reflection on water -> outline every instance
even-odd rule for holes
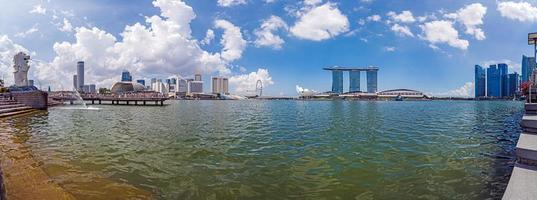
[[[75,196],[82,199],[131,198],[185,199],[285,198],[398,199],[470,199],[499,198],[503,192],[513,163],[513,149],[520,130],[519,124],[524,104],[517,102],[465,102],[461,101],[401,102],[307,101],[171,101],[167,107],[100,106],[100,111],[67,110],[54,107],[46,114],[13,119],[12,125],[24,120],[32,122],[24,124],[26,137],[18,137],[53,180]]]

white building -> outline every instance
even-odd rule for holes
[[[161,79],[160,79],[158,80],[157,80],[153,83],[151,85],[151,90],[157,92],[161,93],[162,94],[167,94],[169,91],[168,87],[163,83]]]
[[[229,94],[228,85],[228,78],[220,77],[212,77],[211,81],[212,91],[213,94]]]

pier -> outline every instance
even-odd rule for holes
[[[168,100],[168,97],[156,97],[134,96],[117,96],[95,95],[90,96],[83,96],[81,97],[84,102],[89,103],[93,105],[97,104],[102,105],[100,104],[113,105],[121,105],[144,106],[164,106],[164,101]],[[73,105],[77,101],[81,100],[71,96],[53,96],[52,99],[57,101],[64,102],[68,102]]]

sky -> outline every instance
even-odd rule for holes
[[[76,70],[76,61],[83,60],[86,64],[85,82],[108,88],[119,80],[123,70],[130,71],[134,79],[167,78],[177,75],[187,78],[201,72],[205,81],[204,90],[210,90],[209,80],[211,76],[225,76],[230,78],[230,90],[237,94],[247,94],[254,90],[257,80],[263,80],[264,94],[276,96],[296,96],[296,85],[320,92],[331,90],[331,73],[321,69],[329,66],[362,67],[374,66],[379,68],[378,79],[379,91],[400,88],[414,89],[438,96],[473,96],[474,64],[485,66],[498,63],[508,63],[510,72],[519,72],[522,55],[533,55],[532,47],[527,45],[527,33],[537,32],[537,1],[418,0],[414,1],[374,0],[142,0],[133,1],[113,0],[28,0],[22,1],[0,0],[0,74],[8,84],[12,82],[12,56],[21,51],[29,53],[33,58],[28,78],[35,80],[38,87],[45,88],[49,86],[54,90],[72,89],[72,77]],[[362,77],[362,90],[365,90],[365,73]],[[345,90],[348,90],[348,76],[345,76]]]

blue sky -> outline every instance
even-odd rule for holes
[[[296,1],[274,0],[149,0],[131,1],[109,0],[77,1],[57,0],[20,2],[1,0],[0,19],[0,68],[5,77],[10,75],[11,53],[24,49],[41,62],[35,62],[30,76],[44,85],[50,85],[54,88],[66,88],[71,82],[77,60],[85,60],[87,64],[87,81],[106,88],[119,79],[121,70],[132,71],[135,79],[157,77],[162,79],[177,73],[186,77],[200,71],[206,78],[220,74],[231,78],[232,90],[244,94],[253,87],[258,78],[265,82],[265,93],[272,95],[295,95],[295,84],[318,91],[328,91],[331,87],[331,74],[320,69],[327,66],[375,66],[380,68],[378,80],[379,89],[410,88],[438,95],[464,96],[473,94],[473,66],[504,62],[510,65],[510,71],[520,71],[521,54],[532,55],[532,48],[526,44],[527,33],[537,31],[537,1],[450,1],[446,0],[424,1],[357,0],[337,1],[315,0]]]

